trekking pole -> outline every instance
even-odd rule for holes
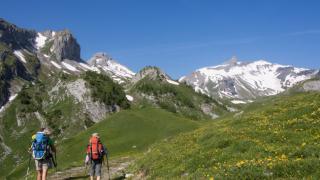
[[[109,163],[108,158],[108,154],[106,154],[107,163],[107,167],[108,171],[109,180],[111,179],[110,172]]]
[[[54,152],[55,156],[54,159],[55,157],[55,167],[57,171],[57,164],[58,166],[57,161],[57,155],[56,154],[58,153]]]
[[[57,173],[57,159],[56,152],[54,152],[54,157],[51,153],[52,162],[54,166],[55,172],[56,175]]]
[[[26,178],[25,179],[27,180],[29,175],[29,171],[30,167],[31,159],[32,154],[29,152],[30,155],[29,156],[28,166],[26,175],[25,176]]]
[[[84,176],[87,176],[88,172],[87,174],[87,167],[88,165],[85,161],[84,165],[85,167],[85,171],[83,172],[85,172]]]

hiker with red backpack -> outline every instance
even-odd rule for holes
[[[53,156],[53,153],[56,153],[56,149],[53,141],[50,137],[51,133],[51,130],[47,128],[43,128],[38,132],[32,136],[32,144],[30,149],[32,152],[32,156],[35,161],[36,168],[37,172],[37,180],[46,180],[47,174],[49,168],[52,168],[53,164],[56,168],[57,165]],[[27,174],[28,176],[28,171],[29,169],[28,167]]]
[[[107,157],[107,161],[108,171],[109,171],[108,159],[108,155],[106,147],[101,143],[100,138],[98,133],[93,133],[89,141],[89,144],[87,145],[86,154],[85,164],[87,164],[87,166],[90,162],[90,169],[89,173],[90,177],[90,180],[94,180],[94,176],[96,176],[96,179],[99,180],[101,179],[101,170],[104,159],[104,155],[105,156]],[[109,178],[110,180],[110,176],[109,174]]]

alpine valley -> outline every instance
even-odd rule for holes
[[[317,68],[309,69],[271,63],[263,60],[239,62],[235,57],[223,64],[199,69],[190,74],[175,80],[158,67],[148,65],[138,72],[134,72],[104,52],[98,52],[86,61],[80,57],[81,48],[76,39],[69,30],[39,32],[19,27],[0,18],[0,179],[11,179],[34,178],[34,172],[26,176],[29,156],[28,150],[32,135],[41,127],[51,127],[58,152],[58,172],[51,171],[51,179],[84,178],[83,160],[88,137],[94,132],[99,132],[110,153],[112,178],[127,177],[134,179],[152,179],[156,178],[175,179],[192,179],[213,177],[224,178],[266,179],[286,178],[299,179],[305,177],[315,178],[320,176],[319,154],[320,150],[319,138],[320,116],[320,72]]]

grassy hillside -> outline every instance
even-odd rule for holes
[[[169,111],[175,113],[182,115],[195,120],[210,119],[213,117],[224,115],[227,111],[226,107],[223,106],[213,99],[205,95],[195,92],[191,87],[184,84],[176,85],[171,84],[166,81],[154,80],[150,79],[149,77],[145,77],[139,81],[131,88],[130,92],[140,99],[140,104],[146,103],[150,103],[157,106]]]
[[[94,131],[99,133],[104,144],[106,144],[109,150],[111,158],[122,156],[132,155],[136,153],[144,151],[153,143],[159,140],[184,132],[192,130],[198,127],[198,123],[184,118],[178,117],[172,113],[156,108],[150,108],[134,109],[129,110],[125,110],[113,115],[107,119],[94,125],[85,131],[82,132],[69,139],[65,140],[61,143],[58,144],[58,157],[59,169],[70,168],[74,166],[82,166],[83,164],[85,153],[85,149],[90,136]],[[15,178],[20,177],[26,173],[26,164],[22,164],[9,178]]]
[[[319,142],[320,138],[320,93],[301,93],[290,96],[281,96],[270,98],[270,100],[253,104],[248,107],[248,112],[241,115],[235,115],[235,117],[213,122],[209,125],[198,129],[190,133],[182,134],[167,141],[163,141],[153,146],[149,152],[142,157],[133,168],[137,171],[144,172],[147,177],[154,179],[158,177],[167,178],[183,178],[188,179],[213,177],[217,179],[273,179],[277,178],[284,179],[300,179],[305,177],[316,179],[320,179],[320,146]]]

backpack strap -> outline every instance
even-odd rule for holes
[[[45,153],[44,151],[45,155],[44,154],[45,158],[44,156],[45,160],[47,157],[51,155],[51,153],[49,143],[49,137],[46,137],[45,144]]]
[[[92,142],[90,142],[90,153],[91,165],[93,160],[92,157]]]

